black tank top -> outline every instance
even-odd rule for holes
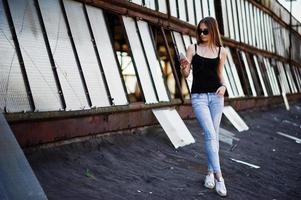
[[[201,56],[197,54],[197,44],[195,44],[195,53],[193,57],[191,62],[192,66],[193,80],[192,86],[191,93],[201,93],[216,92],[217,89],[221,86],[219,77],[218,76],[218,67],[221,47],[219,47],[218,57],[214,58],[206,58]]]

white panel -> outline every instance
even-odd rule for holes
[[[191,24],[196,25],[195,19],[194,4],[193,6],[194,0],[187,0],[187,4],[185,5],[187,5],[188,15],[188,22]]]
[[[246,17],[244,27],[245,34],[247,34],[245,39],[246,41],[249,45],[253,45],[252,40],[252,31],[254,31],[252,27],[252,20],[253,20],[251,7],[249,7],[249,3],[247,1],[243,0],[242,6],[244,6],[245,16]]]
[[[203,17],[202,7],[201,4],[201,0],[195,0],[195,6],[196,14],[195,12],[197,22],[195,23],[198,24]]]
[[[195,37],[191,37],[192,43],[195,44],[197,43],[197,41]]]
[[[275,82],[276,90],[276,95],[280,95],[280,88],[279,88],[277,80],[274,69],[273,67],[270,67],[273,80]],[[269,62],[268,63],[270,66]]]
[[[246,57],[245,53],[243,52],[241,52],[242,57],[243,61],[246,71],[250,86],[251,86],[252,95],[254,96],[258,96],[257,95],[253,81],[250,70]]]
[[[242,88],[241,84],[236,68],[235,64],[234,64],[232,56],[230,51],[229,48],[226,48],[227,52],[228,50],[227,58],[229,61],[230,67],[235,81],[239,94],[239,96],[245,96]]]
[[[210,16],[209,15],[209,11],[208,0],[202,0],[202,6],[203,14],[203,18]]]
[[[177,9],[176,0],[169,0],[169,7],[170,15],[176,17],[177,17]]]
[[[229,97],[229,98],[234,97],[234,96],[230,82],[228,74],[227,75],[228,69],[228,64],[225,63],[223,72],[224,82],[225,80],[225,85],[226,85]]]
[[[92,104],[92,106],[101,107],[110,106],[107,93],[102,76],[98,63],[93,45],[88,27],[83,10],[83,6],[82,3],[77,2],[70,0],[64,0],[65,7],[73,38],[81,65],[87,85]]]
[[[249,128],[243,120],[233,108],[234,107],[229,106],[225,106],[223,110],[223,113],[233,125],[239,132],[245,131],[249,129]]]
[[[251,45],[256,46],[256,42],[255,35],[256,34],[255,29],[256,31],[255,25],[255,21],[253,13],[254,6],[250,4],[250,3],[246,1],[246,5],[248,5],[250,13],[250,25],[251,23],[250,29],[250,33],[251,37],[248,38],[251,40]]]
[[[246,22],[245,23],[246,18],[245,20],[245,14],[243,2],[242,3],[241,5],[241,0],[237,0],[238,15],[239,27],[240,34],[241,40],[241,42],[247,43],[247,38],[245,41],[245,37],[247,37],[247,35],[244,31],[244,26]]]
[[[158,3],[159,8],[159,12],[161,12],[167,14],[167,7],[166,0],[159,0]]]
[[[184,21],[188,21],[187,20],[186,14],[185,1],[178,1],[179,11],[179,18]]]
[[[136,28],[135,22],[133,18],[122,16],[127,35],[129,40],[130,46],[136,66],[137,71],[139,76],[146,103],[158,103],[155,93],[152,82],[147,65],[143,52],[143,51]]]
[[[263,89],[264,95],[264,96],[268,96],[268,95],[264,81],[262,75],[261,70],[260,70],[257,58],[254,54],[253,57],[253,58],[257,72],[257,73],[259,77],[260,82]]]
[[[8,2],[9,4],[17,35],[21,50],[21,51],[28,77],[36,110],[40,111],[44,111],[59,110],[62,108],[59,95],[51,65],[48,55],[37,14],[34,4],[32,0],[12,0]]]
[[[297,89],[294,82],[293,76],[292,76],[289,64],[285,64],[286,73],[289,80],[289,83],[292,89],[292,92],[295,93],[297,92]]]
[[[229,0],[225,1],[227,2],[227,11],[228,17],[229,31],[229,35],[231,39],[235,39],[234,27],[233,23],[232,10],[231,1]]]
[[[147,57],[151,72],[154,82],[159,99],[159,101],[169,101],[169,99],[164,82],[164,78],[162,73],[160,64],[158,59],[157,58],[154,45],[151,39],[152,38],[150,33],[149,28],[147,23],[143,21],[137,21],[140,34],[143,38],[142,42],[145,50],[146,56]]]
[[[142,5],[142,0],[129,0],[132,2],[139,5]]]
[[[227,57],[225,64],[225,68],[227,72],[229,79],[230,84],[232,89],[233,94],[235,97],[239,97],[240,96],[238,90],[237,85],[234,78],[233,73],[230,66],[229,58]]]
[[[23,78],[21,71],[20,65],[18,61],[18,58],[16,53],[14,44],[3,6],[2,1],[0,1],[0,67],[0,108],[3,110],[6,106],[7,112],[14,112],[29,111],[31,110]]]
[[[182,147],[190,144],[195,143],[195,141],[193,137],[189,131],[181,118],[177,112],[174,108],[162,108],[158,109],[154,109],[152,110],[155,116],[164,130],[171,141],[175,148]]]
[[[145,0],[145,5],[148,9],[149,8],[153,10],[156,10],[155,1],[156,0]]]
[[[269,63],[266,58],[263,58],[263,62],[266,69],[266,73],[267,73],[269,81],[270,84],[272,89],[273,95],[276,95],[277,91],[276,93],[276,87],[272,77],[270,68],[268,64]]]
[[[222,11],[223,26],[224,30],[224,35],[225,37],[229,37],[228,22],[227,16],[226,1],[221,1]]]
[[[297,81],[298,89],[299,87],[299,92],[301,92],[301,78],[299,73],[298,72],[298,67],[294,66],[293,65],[293,70]]]
[[[190,36],[187,35],[183,35],[184,45],[185,43],[185,48],[187,51],[188,46],[191,45]]]
[[[236,4],[236,0],[230,0],[232,3],[232,11],[234,23],[235,39],[236,41],[240,41],[239,29],[238,20],[237,13]]]
[[[126,94],[123,87],[122,78],[118,69],[118,66],[113,48],[105,22],[102,10],[91,6],[87,6],[87,10],[93,33],[102,65],[108,84],[109,91],[110,89],[111,98],[113,98],[113,105],[123,105],[128,104]]]
[[[40,7],[48,38],[51,50],[55,63],[63,92],[66,104],[66,110],[76,110],[85,108],[89,107],[83,86],[79,73],[78,66],[76,62],[74,53],[71,45],[69,35],[68,37],[65,21],[61,9],[60,4],[58,0],[46,1],[39,0]]]
[[[214,0],[208,0],[209,2],[209,6],[210,16],[216,18],[215,11],[215,9]]]
[[[291,93],[290,90],[288,82],[285,74],[284,69],[282,62],[277,61],[277,65],[279,73],[280,83],[283,84],[281,87],[284,91],[286,93]],[[282,92],[283,94],[283,91]]]
[[[182,40],[181,34],[177,32],[173,32],[174,37],[175,41],[178,51],[178,53],[183,53],[185,55],[186,50]],[[186,79],[188,84],[188,88],[190,92],[191,91],[192,83],[192,74],[191,72],[187,78]],[[184,90],[184,94],[186,92],[185,89],[186,89],[185,85],[187,84],[182,84],[183,86],[182,90]]]

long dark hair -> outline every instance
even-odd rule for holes
[[[208,28],[208,30],[211,37],[210,36],[209,46],[211,47],[214,45],[218,47],[223,47],[221,37],[218,26],[216,19],[212,17],[206,17],[201,20],[200,21],[197,26],[196,32],[197,36],[197,42],[198,44],[202,43],[202,41],[200,35],[200,26],[203,22]]]

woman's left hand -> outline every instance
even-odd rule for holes
[[[217,89],[216,93],[217,95],[224,96],[226,89],[226,87],[225,86],[221,86]]]

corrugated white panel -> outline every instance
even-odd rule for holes
[[[192,43],[195,44],[197,43],[197,39],[195,37],[191,37]]]
[[[236,84],[233,73],[231,69],[230,62],[229,63],[229,58],[227,57],[225,64],[227,72],[229,79],[230,84],[233,92],[233,94],[235,97],[239,97],[240,96],[237,85]]]
[[[209,5],[210,16],[216,18],[215,11],[215,7],[214,0],[210,0],[208,1]]]
[[[202,6],[203,14],[203,18],[210,16],[209,15],[209,11],[208,0],[202,0]]]
[[[268,96],[268,95],[264,81],[262,75],[261,71],[259,67],[258,61],[256,55],[253,55],[253,59],[255,64],[256,70],[259,77],[260,82],[263,89],[264,95],[264,96]]]
[[[13,112],[30,111],[31,109],[29,103],[25,86],[19,63],[14,44],[3,6],[2,1],[0,1],[0,67],[0,109],[6,108],[8,112]]]
[[[191,24],[196,25],[195,19],[194,4],[194,0],[187,0],[187,4],[185,5],[187,5],[188,15],[188,22]]]
[[[301,91],[301,78],[299,73],[298,72],[298,68],[299,67],[293,66],[293,70],[296,78],[299,91],[300,93]]]
[[[186,55],[186,49],[183,42],[182,37],[180,33],[174,31],[173,33],[175,41],[178,51],[178,53],[184,53],[182,54]],[[192,83],[192,73],[190,73],[186,80],[187,80],[188,86],[189,91],[191,91]],[[184,80],[185,80],[183,77],[182,84],[182,91],[183,93],[187,93],[188,92],[187,89],[186,85]]]
[[[34,4],[32,0],[12,0],[8,1],[13,20],[21,50],[21,51],[28,77],[36,110],[41,111],[45,111],[58,110],[62,109],[59,95],[51,65],[48,55],[37,14]]]
[[[170,15],[176,17],[177,17],[177,9],[176,0],[169,0],[169,7]]]
[[[195,12],[197,22],[195,23],[198,24],[203,17],[202,7],[201,4],[201,0],[195,0],[195,6],[196,14]]]
[[[246,56],[244,52],[241,52],[242,57],[243,61],[246,71],[250,86],[251,86],[252,95],[254,96],[258,96],[257,95],[254,84],[250,70],[249,65],[247,61]]]
[[[179,10],[179,18],[184,21],[187,21],[186,11],[185,4],[187,2],[183,1],[178,1],[178,4],[179,8],[178,6]]]
[[[227,16],[226,1],[221,1],[222,11],[223,27],[224,31],[224,35],[225,37],[229,37],[228,23]]]
[[[98,63],[93,45],[91,41],[91,37],[90,34],[83,10],[83,6],[82,3],[77,2],[70,0],[63,0],[65,7],[73,38],[81,65],[87,85],[92,104],[94,106],[99,107],[110,106],[107,93]]]
[[[120,73],[118,69],[118,66],[113,48],[105,22],[102,10],[91,6],[87,6],[87,11],[93,32],[93,33],[102,65],[108,84],[109,91],[110,89],[111,98],[113,98],[113,105],[123,105],[128,104],[126,94],[123,87],[122,80]]]
[[[144,57],[142,46],[140,42],[135,23],[134,19],[129,17],[123,16],[122,17],[127,35],[129,40],[130,46],[136,66],[137,71],[140,79],[141,85],[144,95],[146,103],[158,103],[155,92],[149,72],[145,56]]]
[[[229,65],[233,75],[235,81],[235,85],[236,84],[239,95],[240,96],[245,96],[242,88],[241,84],[236,68],[235,64],[234,64],[232,56],[230,51],[229,48],[226,47],[227,52],[228,50],[227,58],[229,62]]]
[[[269,80],[269,84],[270,83],[273,95],[276,95],[277,91],[276,93],[276,88],[275,83],[272,77],[270,68],[268,64],[269,63],[266,58],[262,58],[264,65],[266,70],[265,70],[267,74]]]
[[[267,60],[268,61],[268,65],[270,66],[272,77],[276,87],[276,95],[280,95],[280,90],[277,80],[274,69],[275,68],[271,67],[269,61]]]
[[[66,25],[61,9],[60,4],[58,0],[47,1],[39,0],[40,7],[48,38],[52,53],[54,59],[58,74],[60,82],[63,92],[66,104],[66,110],[76,110],[86,108],[88,107],[88,103],[80,76],[74,53],[71,45],[69,36],[68,35]]]
[[[140,34],[143,38],[142,42],[145,50],[146,56],[147,57],[151,72],[154,82],[155,86],[159,99],[159,101],[169,101],[169,99],[164,82],[163,74],[162,73],[160,64],[158,58],[157,58],[154,45],[151,39],[152,38],[150,33],[149,28],[147,23],[143,21],[139,21],[137,22]]]
[[[166,0],[159,0],[158,2],[159,12],[161,12],[167,14],[167,7]]]
[[[223,110],[223,114],[226,116],[236,129],[240,132],[248,130],[249,128],[243,120],[233,108],[234,107],[229,106],[225,106]]]
[[[182,147],[190,144],[195,143],[195,141],[193,137],[189,131],[181,118],[177,112],[174,108],[161,108],[159,109],[154,109],[152,110],[155,116],[171,141],[175,148]]]

